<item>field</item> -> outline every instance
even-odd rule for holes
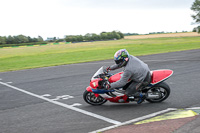
[[[139,39],[154,38],[169,37],[190,37],[199,36],[200,38],[200,34],[199,34],[195,32],[187,32],[185,33],[171,33],[161,34],[157,34],[143,35],[130,36],[126,36],[125,39]]]
[[[0,48],[0,72],[16,70],[27,69],[41,67],[60,65],[76,63],[92,61],[103,60],[108,59],[112,59],[115,52],[120,49],[124,48],[128,50],[130,54],[132,54],[136,56],[143,55],[160,53],[178,51],[193,49],[200,49],[200,37],[196,36],[185,37],[175,36],[179,34],[174,34],[175,37],[150,38],[146,37],[146,39],[136,39],[133,37],[129,36],[122,40],[106,41],[91,42],[79,43],[64,44],[56,45],[49,45],[33,47],[6,48]]]

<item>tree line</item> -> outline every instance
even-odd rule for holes
[[[195,20],[195,24],[200,24],[200,0],[195,0],[192,5],[191,8],[192,12],[193,10],[195,14],[192,15],[192,18]],[[200,33],[200,25],[198,26],[197,27],[192,30],[199,33]]]
[[[103,32],[98,35],[99,34],[91,33],[93,34],[88,33],[85,35],[84,36],[80,35],[68,35],[65,37],[65,41],[68,42],[80,42],[95,41],[108,40],[112,40],[116,39],[116,40],[124,38],[124,34],[118,31],[113,31],[111,32]]]
[[[29,36],[20,35],[14,36],[12,36],[8,35],[10,36],[5,37],[7,36],[0,36],[0,44],[17,44],[28,43],[32,44],[38,42],[44,42],[43,38],[40,36],[39,36],[36,38],[32,38]]]

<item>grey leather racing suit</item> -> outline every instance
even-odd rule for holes
[[[112,83],[111,84],[111,89],[117,88],[121,88],[125,86],[126,86],[126,92],[125,92],[128,96],[134,94],[142,84],[144,81],[149,82],[150,82],[150,70],[147,64],[146,64],[142,61],[136,57],[131,55],[130,54],[129,60],[124,68],[123,74],[120,80],[116,82]],[[120,68],[117,64],[110,66],[110,70],[114,70]],[[130,79],[130,81],[128,80]],[[129,84],[128,82],[129,81]]]

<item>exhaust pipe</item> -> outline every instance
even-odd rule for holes
[[[151,93],[147,93],[146,98],[147,99],[156,99],[160,98],[160,94],[158,93],[153,93],[155,94]]]

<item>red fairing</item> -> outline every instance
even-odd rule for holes
[[[125,103],[129,103],[127,100],[128,97],[125,95],[123,96],[119,96],[111,98],[105,98],[111,102],[120,103],[119,100],[122,99],[126,102],[122,102]]]
[[[90,86],[93,88],[97,88],[99,86],[98,83],[98,82],[102,80],[103,79],[97,78],[99,79],[95,79],[90,82]]]
[[[156,84],[165,80],[170,77],[173,73],[173,71],[171,70],[165,69],[167,70],[158,70],[152,71],[151,80],[152,78],[151,84]]]
[[[89,92],[93,92],[91,86],[89,86],[85,89]],[[100,95],[95,93],[93,94],[97,97]]]
[[[92,90],[91,86],[89,86],[85,89],[89,92],[92,92]]]
[[[114,75],[109,78],[109,82],[112,83],[117,81],[121,79],[121,74],[123,74],[123,72],[119,72],[121,73],[118,73]]]

